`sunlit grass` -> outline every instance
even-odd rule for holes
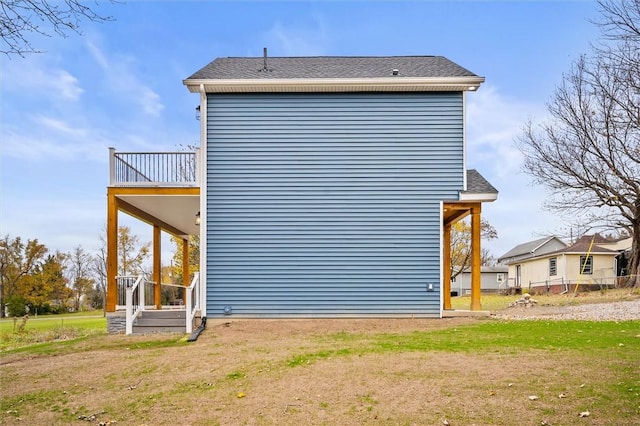
[[[106,330],[107,326],[107,319],[102,316],[91,317],[87,316],[76,316],[53,315],[49,316],[43,316],[36,318],[29,318],[24,325],[24,331],[49,330],[58,327],[73,327],[89,329],[102,329]],[[15,321],[11,318],[0,321],[0,334],[18,332],[23,322],[23,318],[16,318]]]
[[[102,311],[97,311],[92,315],[66,314],[41,316],[29,318],[24,325],[24,331],[35,330],[45,330],[57,327],[76,327],[90,329],[97,329],[101,328],[106,330],[106,318],[102,316]],[[24,321],[22,317],[14,319],[8,318],[0,320],[0,333],[17,332]]]
[[[47,351],[47,347],[42,345],[49,342],[74,340],[97,334],[106,334],[106,318],[101,315],[101,311],[95,311],[94,316],[83,313],[60,315],[52,315],[24,318],[26,317],[3,319],[0,323],[0,350],[5,351],[36,345],[40,345],[40,349],[34,348],[34,350]]]
[[[578,350],[587,348],[591,352],[599,350],[616,352],[621,355],[628,354],[640,355],[640,340],[637,336],[640,331],[640,325],[634,321],[617,322],[607,321],[502,321],[486,320],[474,325],[427,332],[415,332],[411,334],[381,334],[372,346],[373,350],[390,351],[443,351],[479,353],[483,352],[520,351],[524,352],[535,349],[550,350]]]

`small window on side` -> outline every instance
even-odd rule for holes
[[[593,257],[591,256],[580,256],[580,274],[592,275],[593,271]]]
[[[557,275],[557,258],[555,257],[549,259],[549,274],[550,276],[554,276]]]

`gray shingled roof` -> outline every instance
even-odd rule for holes
[[[485,179],[477,170],[473,169],[467,169],[467,189],[464,193],[498,194],[498,190]]]
[[[535,240],[520,244],[510,250],[506,253],[499,257],[498,261],[502,261],[503,259],[507,259],[513,257],[525,255],[532,255],[535,251],[538,248],[549,241],[553,239],[557,239],[560,241],[556,236],[552,236],[550,237],[545,237]]]
[[[217,79],[326,79],[372,78],[393,77],[392,71],[397,68],[399,77],[477,77],[477,75],[441,56],[392,56],[370,57],[341,57],[324,56],[320,57],[267,57],[267,70],[264,69],[264,57],[238,57],[218,58],[213,61],[189,77],[188,80]]]

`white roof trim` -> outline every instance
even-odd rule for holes
[[[460,192],[459,201],[469,201],[492,202],[498,199],[498,193],[476,193]]]
[[[565,244],[565,248],[569,246],[568,245],[555,236],[550,236],[550,237],[537,246],[532,249],[530,253],[535,253],[535,251],[542,247],[551,241],[555,239],[556,239],[562,243]]]
[[[200,92],[200,85],[204,86],[206,93],[245,93],[268,92],[334,92],[367,91],[475,91],[484,81],[484,77],[472,76],[463,77],[435,77],[411,78],[397,77],[346,79],[319,79],[307,78],[285,79],[189,79],[182,81],[192,93]]]

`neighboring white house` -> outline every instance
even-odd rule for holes
[[[481,291],[485,293],[488,292],[497,292],[501,290],[506,289],[508,280],[508,267],[503,265],[498,265],[496,266],[481,266]],[[452,296],[461,296],[470,294],[471,290],[471,273],[469,269],[465,269],[456,277],[452,280],[451,287]]]
[[[508,287],[513,287],[534,293],[543,293],[547,292],[558,293],[572,291],[576,289],[612,287],[616,285],[616,280],[619,272],[618,261],[620,254],[625,249],[627,242],[608,239],[597,234],[581,236],[573,245],[568,246],[557,237],[551,237],[522,244],[517,246],[499,258],[498,261],[508,266],[509,276]]]

